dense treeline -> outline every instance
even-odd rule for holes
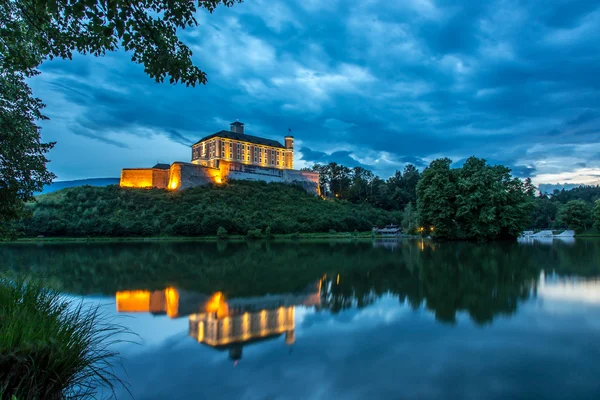
[[[589,229],[593,226],[600,231],[600,185],[596,186],[587,186],[583,185],[569,190],[554,190],[552,194],[541,193],[535,198],[533,210],[530,223],[530,227],[534,229],[574,229],[575,231],[582,232]]]
[[[535,198],[536,189],[529,178],[521,183],[510,175],[510,170],[503,166],[490,166],[482,159],[471,157],[461,168],[450,168],[451,161],[447,159],[434,160],[422,173],[411,163],[385,181],[363,167],[350,168],[334,163],[325,165],[317,164],[309,169],[320,173],[320,188],[323,196],[346,200],[356,204],[367,203],[379,208],[403,211],[402,226],[407,233],[431,232],[431,227],[439,225],[441,229],[433,235],[454,239],[511,237],[525,229],[572,229],[578,232],[589,230],[593,226],[600,230],[600,203],[595,203],[600,197],[600,186],[582,186],[568,190],[555,190],[551,193],[541,193]],[[421,202],[421,208],[417,209],[417,187],[424,176],[432,175],[434,170],[441,179],[429,179],[429,183],[421,183],[422,189],[421,196],[430,196]],[[423,215],[424,207],[430,210],[433,220]],[[443,174],[439,169],[440,164],[448,163]],[[514,207],[506,208],[511,200]]]
[[[403,171],[396,171],[394,175],[386,180],[381,179],[371,171],[359,166],[351,168],[335,163],[325,165],[317,164],[308,170],[319,172],[320,176],[320,189],[323,196],[328,197],[347,200],[353,203],[367,203],[379,208],[390,210],[402,210],[409,204],[416,205],[416,188],[421,174],[413,164],[406,165]]]
[[[20,222],[18,228],[28,236],[42,235],[75,237],[96,236],[153,236],[160,235],[183,236],[216,235],[220,227],[229,233],[245,235],[249,232],[295,233],[341,231],[348,232],[370,230],[374,224],[384,225],[401,221],[401,213],[376,208],[368,204],[355,205],[345,201],[335,200],[323,200],[307,193],[301,187],[274,183],[233,181],[223,185],[199,187],[177,192],[154,189],[123,189],[117,186],[69,188],[39,197],[37,203],[29,204],[34,216]]]

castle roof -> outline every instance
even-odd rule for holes
[[[164,169],[162,170],[170,169],[170,164],[161,163],[157,163],[156,165],[151,168],[156,169]]]
[[[245,134],[246,133],[238,133],[230,131],[223,130],[203,138],[194,144],[193,146],[207,140],[214,138],[221,138],[237,140],[248,142],[255,144],[274,147],[285,149],[285,148],[282,144],[275,140],[267,139]]]

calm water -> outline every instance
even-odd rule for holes
[[[126,374],[121,372],[135,399],[600,399],[600,240],[562,241],[490,244],[434,243],[426,241],[331,243],[153,243],[0,246],[1,268],[46,275],[62,286],[66,292],[102,306],[140,336],[141,345],[120,345]],[[118,398],[130,398],[121,389]]]

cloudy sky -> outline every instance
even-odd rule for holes
[[[291,127],[295,139],[297,167],[332,161],[351,166],[363,164],[385,178],[409,162],[421,168],[434,158],[445,156],[459,163],[471,154],[511,166],[516,175],[533,177],[536,183],[600,183],[600,3],[592,0],[471,1],[431,0],[382,1],[372,0],[248,0],[234,7],[196,15],[201,26],[181,32],[182,40],[192,48],[196,64],[208,74],[208,85],[194,88],[155,83],[122,51],[101,58],[78,56],[72,61],[54,61],[43,64],[42,73],[31,82],[35,94],[46,102],[49,121],[43,124],[43,139],[59,142],[50,154],[50,168],[62,180],[97,177],[119,177],[121,167],[144,167],[159,162],[190,161],[189,145],[202,137],[227,127],[236,119],[245,123],[247,133],[281,140]]]

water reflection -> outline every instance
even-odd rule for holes
[[[217,292],[209,296],[169,287],[163,290],[146,291],[140,290],[118,291],[116,295],[116,312],[121,313],[150,313],[154,315],[166,315],[171,318],[188,317],[189,325],[188,335],[198,342],[219,350],[228,350],[230,358],[236,362],[242,358],[243,346],[250,344],[277,338],[285,334],[285,345],[293,345],[295,341],[295,307],[300,305],[319,309],[321,305],[322,280],[300,293],[226,299],[222,292]]]
[[[600,279],[594,278],[569,277],[567,278],[558,276],[554,274],[547,275],[543,270],[536,288],[536,296],[545,299],[549,299],[563,301],[581,302],[591,304],[600,305]]]
[[[149,400],[203,398],[242,399],[310,399],[315,398],[370,399],[407,398],[432,399],[600,399],[598,373],[600,322],[600,241],[575,239],[574,244],[562,241],[518,243],[435,243],[425,240],[330,243],[259,242],[247,243],[139,243],[24,246],[0,246],[0,268],[14,273],[44,275],[63,287],[65,292],[82,295],[91,301],[104,301],[118,314],[141,313],[121,320],[142,337],[143,345],[122,348],[127,381],[135,398]]]

